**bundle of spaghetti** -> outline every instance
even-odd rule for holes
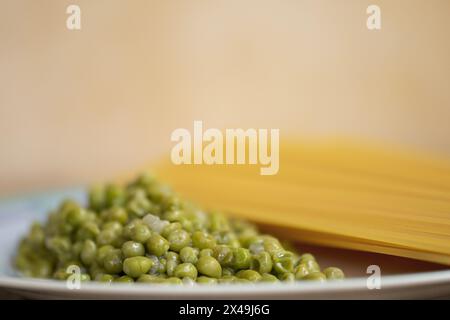
[[[399,151],[394,148],[366,143],[359,143],[340,140],[308,141],[280,141],[280,157],[278,174],[270,176],[259,175],[260,165],[175,165],[167,160],[156,168],[157,176],[165,181],[182,195],[208,208],[221,210],[229,214],[252,220],[270,231],[290,239],[313,244],[389,254],[450,265],[450,160],[410,151]]]

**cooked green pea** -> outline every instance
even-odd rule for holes
[[[174,252],[168,252],[166,255],[166,271],[167,275],[172,276],[174,272],[175,269],[180,262],[180,259],[178,254]]]
[[[302,263],[301,263],[296,267],[295,272],[295,277],[298,281],[299,280],[303,278],[310,273],[309,269],[306,264]]]
[[[114,250],[114,247],[110,245],[105,245],[103,246],[102,246],[97,250],[96,261],[99,265],[99,266],[103,266],[104,260],[107,255],[112,251]]]
[[[286,272],[281,274],[280,273],[279,278],[280,280],[286,282],[294,282],[295,280],[295,275],[293,273],[289,272]]]
[[[184,230],[173,230],[169,235],[167,239],[169,241],[170,245],[170,250],[172,250],[178,252],[183,248],[190,245],[191,241],[191,237],[190,237],[189,233]]]
[[[104,215],[104,219],[108,221],[112,221],[120,223],[122,225],[126,224],[128,220],[128,215],[127,211],[123,208],[119,207],[113,207],[105,212]]]
[[[107,273],[112,274],[117,274],[121,272],[123,268],[122,263],[123,263],[121,250],[117,249],[115,249],[107,254],[105,257],[103,262],[103,266]]]
[[[320,272],[320,267],[316,261],[314,260],[307,260],[303,262],[307,268],[310,273],[316,272]]]
[[[106,205],[109,207],[117,206],[121,206],[124,202],[125,198],[125,191],[123,187],[116,185],[108,185],[106,186],[105,195]]]
[[[137,242],[144,243],[151,237],[151,232],[149,228],[146,225],[142,224],[137,224],[133,229],[131,233],[131,238],[132,240]]]
[[[223,267],[222,270],[222,276],[230,275],[234,275],[235,273],[234,269],[233,269],[229,267]]]
[[[279,281],[277,277],[271,274],[267,273],[263,273],[261,276],[261,280],[259,281],[266,282],[277,282]]]
[[[236,282],[238,278],[236,276],[226,275],[228,276],[223,276],[223,277],[218,279],[218,282],[222,284],[236,283],[234,282]]]
[[[164,284],[175,285],[179,285],[183,284],[183,281],[180,279],[176,277],[168,277],[170,278],[162,279],[161,283]]]
[[[152,233],[149,239],[147,240],[146,245],[147,249],[149,253],[158,256],[162,256],[168,251],[170,246],[169,241],[168,241],[157,233]]]
[[[137,278],[143,274],[147,273],[153,265],[154,264],[153,260],[150,259],[146,257],[137,256],[135,257],[126,258],[123,263],[123,271],[129,276],[133,278]]]
[[[206,256],[199,258],[199,259],[197,263],[197,268],[200,273],[207,276],[214,278],[220,278],[222,274],[222,268],[220,264],[215,258],[207,256]]]
[[[270,273],[272,270],[273,265],[271,255],[267,252],[263,251],[253,256],[251,267],[252,269],[257,271],[262,274],[266,273]]]
[[[334,280],[341,280],[345,278],[345,276],[342,270],[338,268],[334,267],[329,267],[323,270],[323,272],[327,279]]]
[[[95,261],[97,254],[97,246],[94,241],[90,240],[85,240],[82,247],[80,257],[81,261],[87,266],[89,266]]]
[[[164,227],[161,233],[162,236],[166,238],[168,238],[168,237],[172,232],[176,230],[180,230],[182,229],[182,225],[178,222],[173,222],[175,223],[170,223],[170,224]]]
[[[164,278],[155,275],[143,274],[136,280],[136,281],[140,283],[161,283],[163,279]]]
[[[302,278],[301,280],[309,281],[313,281],[324,282],[326,281],[326,277],[323,273],[319,272],[314,272],[312,273],[311,273]]]
[[[199,257],[208,256],[213,256],[213,250],[211,249],[202,249],[199,254]]]
[[[113,229],[103,229],[98,235],[96,240],[98,245],[101,246],[114,244],[113,243],[117,240],[118,236],[118,232]]]
[[[98,274],[95,279],[97,281],[107,283],[112,283],[114,280],[115,279],[113,275],[107,274]]]
[[[255,282],[261,280],[262,277],[261,276],[257,271],[253,270],[242,270],[237,273],[236,274],[237,277],[242,279],[246,279],[250,281]]]
[[[274,269],[276,273],[280,274],[290,272],[288,273],[292,273],[294,270],[295,262],[295,258],[291,252],[285,251],[280,251],[273,255],[273,269]]]
[[[95,222],[91,221],[85,221],[77,231],[76,236],[77,241],[81,241],[89,239],[96,239],[100,232],[100,228],[99,227]]]
[[[216,241],[213,236],[205,232],[199,231],[195,231],[192,237],[192,242],[194,247],[201,249],[213,249],[216,245]]]
[[[122,276],[120,277],[119,277],[115,279],[114,278],[114,282],[123,283],[134,283],[134,282],[133,278],[132,278],[128,276]]]
[[[249,250],[245,248],[236,248],[234,249],[233,250],[233,257],[232,264],[233,268],[237,270],[244,269],[248,269],[250,266],[252,259],[251,254]]]
[[[145,252],[145,248],[144,247],[141,243],[133,241],[126,241],[122,246],[122,252],[124,257],[126,258],[138,256],[144,256]]]
[[[213,256],[221,265],[222,266],[228,266],[232,264],[233,258],[233,250],[229,247],[225,245],[217,245],[213,250]]]
[[[191,247],[185,247],[180,251],[179,255],[181,259],[181,261],[188,263],[196,264],[198,260],[199,251],[198,250]]]
[[[218,280],[215,278],[213,278],[205,276],[201,276],[197,278],[197,283],[202,284],[217,284]]]
[[[174,276],[180,278],[182,278],[187,277],[195,280],[197,277],[197,272],[198,274],[196,267],[191,263],[183,263],[178,265],[177,265],[174,271]]]

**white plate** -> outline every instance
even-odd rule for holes
[[[48,210],[55,208],[63,198],[68,197],[84,202],[83,189],[71,189],[5,200],[0,201],[0,282],[0,297],[50,298],[99,299],[343,299],[354,298],[358,299],[401,298],[450,298],[450,271],[441,266],[395,257],[344,250],[314,247],[303,245],[299,247],[304,251],[312,251],[323,265],[334,265],[343,267],[349,277],[346,281],[322,284],[301,282],[293,284],[222,285],[218,286],[197,286],[193,287],[146,285],[107,285],[91,283],[82,284],[81,289],[69,289],[64,282],[23,278],[19,277],[12,266],[11,261],[19,240],[27,231],[32,221],[45,219]],[[381,289],[368,290],[366,268],[374,264],[380,266],[382,274],[381,281]]]

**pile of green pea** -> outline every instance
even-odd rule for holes
[[[217,212],[206,213],[190,203],[179,199],[168,187],[159,183],[150,174],[144,174],[128,185],[124,186],[113,184],[94,186],[89,193],[88,207],[84,207],[71,200],[64,201],[57,210],[51,212],[45,224],[34,223],[26,237],[21,241],[15,260],[15,265],[24,276],[65,280],[71,275],[69,266],[78,266],[81,271],[80,277],[81,281],[89,281],[133,283],[208,284],[224,283],[287,282],[312,280],[321,281],[343,279],[344,275],[340,269],[332,267],[322,270],[312,254],[299,254],[283,245],[275,237],[259,233],[255,226],[242,220],[228,218]]]

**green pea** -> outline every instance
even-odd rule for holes
[[[168,238],[168,237],[172,232],[176,230],[180,230],[182,229],[182,225],[178,222],[173,222],[175,223],[171,223],[165,227],[163,229],[161,233],[162,236],[166,238]]]
[[[83,222],[86,215],[86,210],[83,209],[79,207],[75,207],[77,208],[71,208],[73,209],[67,211],[66,216],[66,222],[71,225],[76,227],[80,225]]]
[[[124,257],[126,258],[138,256],[144,256],[145,254],[145,249],[144,247],[141,243],[132,241],[126,241],[122,246],[122,252]]]
[[[81,251],[80,258],[83,263],[87,266],[89,266],[96,260],[97,252],[97,246],[94,241],[88,239],[84,241]]]
[[[276,273],[282,274],[283,273],[288,273],[286,272],[292,273],[294,270],[295,262],[295,258],[291,252],[285,251],[280,251],[273,255],[273,267]]]
[[[236,283],[234,282],[236,282],[238,278],[236,276],[226,275],[228,276],[223,276],[223,277],[218,279],[218,282],[222,284]]]
[[[266,273],[270,273],[272,270],[273,265],[271,255],[267,252],[263,251],[255,255],[254,256],[252,260],[251,268],[257,271],[262,274]]]
[[[251,254],[249,250],[244,248],[237,248],[233,250],[233,257],[232,264],[234,268],[238,270],[243,269],[248,269],[250,266],[252,259]]]
[[[195,280],[197,277],[197,272],[198,274],[196,267],[191,263],[182,263],[178,265],[177,265],[174,271],[174,276],[180,278],[182,278],[187,277]]]
[[[320,267],[318,263],[314,260],[307,260],[303,262],[307,268],[310,273],[316,272],[320,272]]]
[[[38,248],[44,246],[45,242],[45,233],[41,225],[35,223],[32,227],[30,233],[27,238],[28,241],[33,247]]]
[[[108,185],[107,187],[106,185],[105,196],[105,201],[107,206],[110,207],[116,206],[120,206],[124,203],[125,197],[125,191],[123,187],[116,185]]]
[[[345,276],[342,270],[338,268],[334,267],[329,267],[323,270],[323,272],[328,280],[341,280],[345,278]]]
[[[85,221],[77,231],[76,234],[76,240],[81,241],[89,239],[96,239],[100,232],[100,228],[99,227],[95,222],[91,221]]]
[[[97,250],[96,261],[97,262],[99,266],[103,266],[104,260],[107,255],[112,251],[114,250],[114,247],[110,245],[105,245],[103,246],[102,246]]]
[[[280,252],[284,251],[284,250],[278,239],[275,238],[270,236],[266,236],[263,238],[263,242],[264,250],[268,252],[269,254],[274,255]]]
[[[128,276],[122,276],[120,277],[119,277],[115,279],[114,278],[114,282],[123,283],[134,283],[134,282],[133,278],[132,278]]]
[[[179,285],[183,284],[183,281],[181,279],[174,277],[168,277],[170,278],[162,279],[162,284],[175,285]]]
[[[166,271],[167,275],[172,276],[174,272],[175,269],[180,262],[180,259],[178,254],[174,252],[168,252],[166,255]]]
[[[118,233],[113,229],[103,229],[98,235],[96,239],[98,245],[101,246],[107,245],[111,245],[116,241],[118,237]]]
[[[168,251],[170,246],[169,241],[168,241],[157,233],[152,233],[149,239],[147,240],[146,245],[147,249],[149,253],[158,256],[162,256]]]
[[[213,250],[211,249],[202,249],[199,254],[199,257],[208,256],[213,256]]]
[[[296,267],[295,272],[295,277],[298,281],[299,280],[303,278],[310,273],[309,269],[306,264],[302,263],[301,263]]]
[[[229,247],[225,245],[217,245],[213,250],[213,256],[221,265],[222,266],[229,266],[232,264],[233,258],[233,250]]]
[[[128,215],[127,211],[123,208],[119,207],[115,207],[108,210],[104,212],[104,218],[106,221],[110,221],[119,223],[122,225],[126,224],[128,220]]]
[[[95,210],[100,210],[104,208],[105,204],[105,187],[102,185],[95,185],[90,189],[89,194],[89,207]]]
[[[234,275],[235,273],[234,269],[233,269],[229,267],[223,267],[222,270],[222,276],[230,275]]]
[[[150,270],[154,263],[153,260],[150,259],[146,257],[137,256],[135,257],[126,258],[123,263],[123,271],[129,276],[133,278],[137,278],[143,274],[147,273]]]
[[[115,278],[114,277],[113,275],[107,274],[98,274],[95,279],[97,281],[107,283],[109,284],[113,282]]]
[[[242,279],[246,279],[250,281],[255,282],[261,280],[262,277],[261,276],[257,271],[253,270],[242,270],[237,273],[236,274],[237,277]]]
[[[205,256],[198,259],[197,266],[198,271],[202,274],[213,278],[220,278],[222,275],[222,268],[220,264],[215,258],[207,256]]]
[[[164,278],[155,275],[143,274],[137,279],[137,282],[142,283],[161,283],[163,279]]]
[[[309,253],[304,253],[306,254],[302,254],[299,259],[300,263],[303,263],[309,260],[314,260],[314,261],[316,260],[314,256],[313,255]]]
[[[194,247],[201,249],[213,249],[216,245],[216,241],[212,235],[208,234],[205,232],[199,231],[195,231],[192,237],[192,242]]]
[[[286,282],[294,282],[295,280],[295,275],[293,273],[289,272],[286,272],[281,274],[280,273],[279,278],[280,280]]]
[[[181,261],[188,263],[196,264],[198,260],[199,251],[198,250],[191,247],[185,247],[180,251],[179,255],[181,259]]]
[[[132,231],[131,238],[132,240],[137,242],[144,243],[151,237],[151,232],[149,228],[146,225],[142,224],[137,224]]]
[[[261,276],[261,277],[260,281],[265,282],[279,282],[278,278],[275,276],[271,274],[267,273],[263,273]]]
[[[170,250],[178,252],[183,248],[190,245],[191,241],[191,237],[190,237],[189,233],[184,230],[173,230],[169,235],[167,239],[169,241],[170,245]]]
[[[112,274],[117,274],[121,272],[123,268],[122,263],[123,263],[121,250],[115,249],[107,254],[103,262],[103,266],[107,273]]]
[[[218,280],[215,278],[208,277],[204,276],[201,276],[197,278],[197,283],[202,284],[217,284]]]
[[[308,281],[312,281],[325,282],[326,281],[326,277],[323,273],[319,272],[312,272],[314,273],[310,273],[301,279],[302,280]]]

